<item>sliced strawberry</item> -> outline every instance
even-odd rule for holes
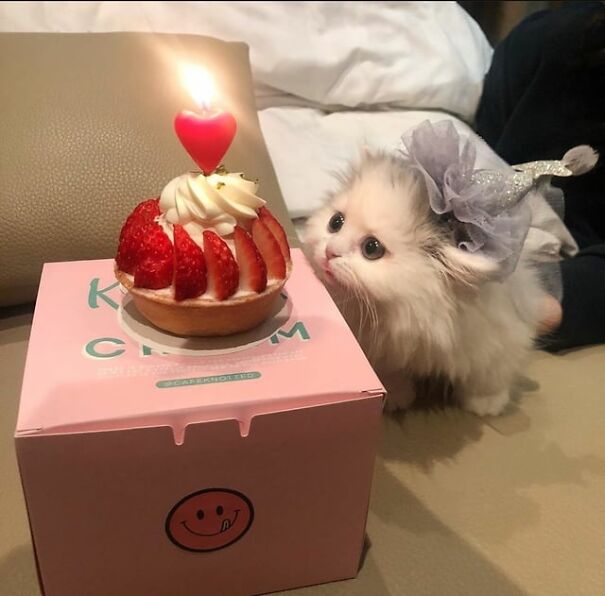
[[[132,213],[133,216],[145,223],[152,223],[156,217],[160,215],[159,198],[155,198],[146,200],[138,204],[134,209]]]
[[[269,278],[284,279],[286,275],[286,263],[278,242],[267,226],[259,219],[255,219],[252,224],[252,237],[262,256],[267,267],[267,274]]]
[[[173,281],[174,263],[173,244],[158,223],[150,223],[142,227],[143,239],[136,254],[137,263],[134,268],[134,286],[152,289],[159,289],[169,286]]]
[[[144,233],[143,228],[148,224],[153,222],[155,218],[160,214],[159,205],[159,199],[150,199],[139,204],[128,217],[121,230],[120,234],[118,250],[116,258],[116,262],[120,270],[132,274],[139,259],[138,252],[142,246]]]
[[[129,221],[127,221],[122,231],[117,253],[116,258],[117,265],[120,270],[130,274],[134,273],[135,267],[139,261],[139,254],[143,241],[146,226],[142,226],[137,223],[131,223],[129,228],[125,228]]]
[[[174,243],[175,265],[174,285],[175,299],[178,301],[199,296],[205,292],[207,286],[206,263],[202,250],[191,238],[182,225],[175,224],[174,229]]]
[[[264,261],[251,236],[240,226],[236,226],[234,230],[235,251],[240,273],[240,287],[245,290],[249,290],[260,293],[265,290],[267,283],[267,269]]]
[[[161,289],[169,286],[172,281],[173,273],[173,264],[172,260],[165,260],[157,261],[152,258],[143,259],[135,268],[134,273],[134,286],[149,289]]]
[[[290,249],[286,234],[280,223],[266,207],[260,207],[259,214],[261,220],[267,227],[275,237],[279,244],[281,251],[286,263],[291,263]]]
[[[207,267],[208,283],[210,290],[218,300],[224,300],[233,294],[237,290],[239,283],[239,272],[237,263],[229,247],[217,234],[207,229],[203,234],[203,249]]]
[[[121,240],[125,232],[135,223],[141,225],[153,222],[156,217],[160,215],[159,198],[154,199],[150,199],[142,202],[137,205],[128,217],[121,230],[120,239]]]

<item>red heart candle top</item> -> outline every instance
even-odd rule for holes
[[[235,118],[230,113],[222,111],[215,111],[199,114],[189,111],[183,111],[176,116],[174,123],[176,133],[183,146],[202,171],[207,175],[213,172],[220,163],[228,149],[234,137],[237,126]]]

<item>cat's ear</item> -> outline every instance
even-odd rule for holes
[[[444,268],[444,272],[455,281],[468,285],[478,285],[493,278],[499,269],[498,263],[491,259],[480,254],[467,251],[447,244],[446,246],[441,248],[439,260],[441,261]]]

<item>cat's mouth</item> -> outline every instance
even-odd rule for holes
[[[324,268],[323,271],[324,276],[326,280],[332,283],[336,282],[336,278],[334,274],[331,270],[330,268]]]
[[[336,283],[336,278],[331,268],[329,259],[321,259],[320,266],[324,277],[327,282],[332,283]]]

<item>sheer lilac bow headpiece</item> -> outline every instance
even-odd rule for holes
[[[498,279],[502,279],[515,269],[531,222],[530,208],[523,198],[539,183],[548,183],[551,176],[570,176],[584,173],[592,168],[597,160],[597,154],[588,146],[577,147],[567,152],[561,161],[540,161],[514,166],[508,171],[475,169],[476,149],[470,138],[460,136],[452,122],[448,120],[435,123],[425,121],[402,136],[401,154],[405,162],[421,174],[426,184],[431,209],[449,224],[458,247],[469,252],[478,252],[500,263]]]

